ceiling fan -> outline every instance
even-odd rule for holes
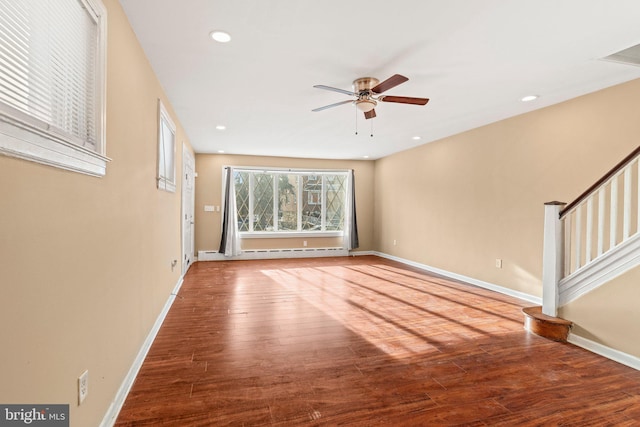
[[[407,81],[408,77],[396,74],[381,83],[377,78],[367,77],[359,78],[353,81],[353,91],[350,91],[323,85],[313,85],[316,88],[333,91],[357,97],[353,100],[347,100],[317,108],[312,110],[314,112],[321,111],[330,108],[349,103],[355,104],[358,109],[363,111],[366,119],[370,119],[376,117],[375,108],[378,102],[390,102],[419,105],[425,105],[430,100],[427,98],[403,97],[397,96],[381,95],[382,93]]]

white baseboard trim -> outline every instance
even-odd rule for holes
[[[494,284],[441,269],[412,261],[387,254],[374,251],[372,254],[392,260],[427,271],[483,288],[530,302],[537,305],[542,305],[542,298],[507,288]]]
[[[184,279],[184,275],[179,278],[176,285],[172,291],[145,340],[122,383],[115,397],[102,420],[100,427],[113,427],[120,412],[143,363],[151,346],[183,283]]]
[[[350,254],[349,255],[354,257],[359,256],[364,256],[377,255],[377,253],[373,251],[352,251],[348,253]]]
[[[582,348],[637,370],[640,370],[640,358],[620,351],[590,340],[581,336],[570,333],[568,337],[568,342]]]

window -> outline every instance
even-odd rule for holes
[[[234,169],[238,228],[241,233],[253,233],[257,236],[262,235],[305,233],[319,233],[341,235],[344,227],[346,192],[348,176],[346,172],[288,171],[260,171],[248,169]]]
[[[175,147],[176,147],[175,141],[176,127],[161,101],[159,99],[158,104],[158,121],[159,125],[158,132],[158,169],[157,184],[159,189],[171,192],[175,192],[176,186]]]
[[[0,153],[100,177],[106,173],[105,140],[105,103],[106,13],[100,0],[14,0],[0,2]]]

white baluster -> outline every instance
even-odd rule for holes
[[[618,182],[616,177],[611,181],[610,192],[611,192],[610,197],[610,241],[609,250],[613,249],[616,245],[617,224],[618,206]]]
[[[623,203],[623,241],[629,238],[630,234],[631,218],[631,182],[632,170],[629,164],[624,171]]]
[[[574,249],[575,253],[574,266],[575,270],[579,269],[581,265],[582,239],[582,204],[579,204],[575,210],[575,245]]]
[[[597,257],[602,255],[603,251],[604,239],[604,227],[605,205],[605,186],[601,186],[598,192],[598,226]]]
[[[563,223],[562,225],[564,230],[564,242],[563,261],[563,265],[565,276],[572,274],[571,265],[572,241],[572,215],[573,214],[569,213],[562,219]]]
[[[592,240],[593,212],[593,195],[588,198],[586,206],[587,211],[586,213],[585,248],[585,265],[589,263],[592,258]]]
[[[636,233],[640,233],[640,159],[639,159],[634,163],[636,163],[637,173],[637,186],[636,190],[637,198],[637,209],[636,214],[637,220],[636,229]]]

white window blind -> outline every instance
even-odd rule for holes
[[[97,155],[86,159],[90,164],[84,172],[100,175],[104,173],[94,171],[93,164],[107,161],[104,157],[104,115],[105,11],[97,0],[12,0],[0,2],[0,118],[3,122],[0,131],[2,139],[11,138],[19,140],[9,143],[5,140],[0,147],[7,154],[12,154],[70,169],[82,169],[76,159],[65,165],[63,157],[71,152],[93,153]],[[55,154],[47,158],[29,158],[44,150],[34,150],[33,145],[50,149],[51,142],[64,145],[53,150]],[[20,141],[32,145],[23,146],[23,155],[12,151],[21,148],[16,146]]]
[[[176,127],[168,112],[160,100],[158,100],[158,120],[159,124],[158,135],[158,177],[157,175],[158,188],[166,191],[175,192],[176,186],[175,158],[176,144]]]

